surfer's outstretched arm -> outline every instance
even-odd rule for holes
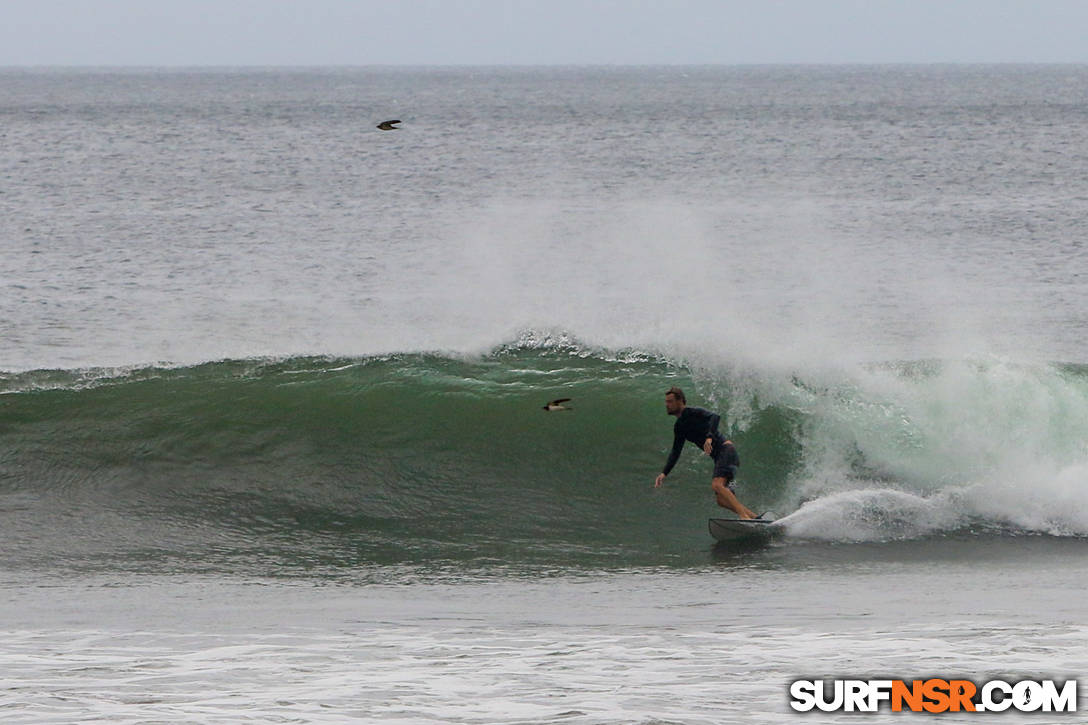
[[[664,468],[655,481],[655,487],[659,487],[675,465],[682,451],[685,439],[682,433],[678,431],[674,433],[674,441],[673,446]]]

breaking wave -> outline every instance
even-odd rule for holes
[[[743,459],[738,494],[751,507],[778,511],[792,541],[891,541],[970,531],[1014,535],[1088,536],[1088,368],[1066,365],[1022,365],[1003,360],[890,363],[835,370],[785,371],[723,364],[699,365],[633,350],[601,350],[567,339],[527,337],[482,356],[390,355],[375,357],[221,361],[186,367],[18,372],[0,376],[0,507],[13,544],[5,554],[10,565],[45,560],[86,563],[158,559],[212,567],[271,559],[309,566],[386,565],[425,561],[528,562],[565,567],[683,562],[709,546],[704,518],[717,513],[708,486],[711,467],[690,445],[664,489],[651,488],[671,443],[671,421],[663,412],[662,391],[675,384],[687,389],[690,403],[720,410]],[[570,412],[544,412],[541,405],[558,396],[573,398]]]

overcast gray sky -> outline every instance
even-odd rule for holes
[[[0,0],[0,65],[138,65],[611,64],[885,63],[978,62],[1088,62],[1088,0],[332,0]]]

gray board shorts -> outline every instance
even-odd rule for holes
[[[715,462],[713,474],[713,478],[725,478],[728,485],[732,484],[735,479],[740,464],[739,457],[734,446],[728,442],[722,445],[715,458]]]

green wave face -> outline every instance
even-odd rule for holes
[[[1088,469],[1088,376],[1081,368],[1019,367],[1000,362],[885,365],[837,373],[710,370],[633,353],[609,354],[572,347],[530,349],[514,347],[471,360],[421,355],[335,360],[227,361],[186,368],[115,371],[37,371],[0,377],[0,498],[11,545],[4,554],[10,567],[45,560],[62,567],[202,568],[279,571],[435,566],[571,568],[690,565],[707,561],[706,517],[719,515],[709,488],[712,464],[690,444],[663,489],[652,488],[671,444],[673,420],[664,411],[663,392],[674,384],[686,389],[690,403],[718,410],[742,457],[738,495],[752,508],[777,510],[799,540],[857,541],[914,538],[978,527],[1080,536],[1088,532],[1088,509],[1081,484]],[[1015,489],[1033,476],[1034,504],[1020,507]],[[547,400],[570,397],[570,411],[543,411]],[[1005,474],[1017,464],[1015,487]]]

